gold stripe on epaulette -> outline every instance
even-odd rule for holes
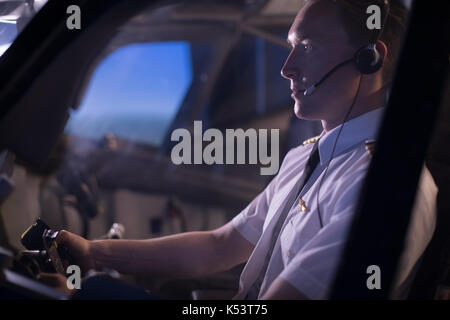
[[[303,145],[305,145],[316,142],[320,137],[320,135],[313,137],[308,139],[304,141],[303,140]]]
[[[365,148],[367,152],[368,152],[370,156],[373,156],[373,154],[375,147],[375,140],[366,140],[365,143]]]

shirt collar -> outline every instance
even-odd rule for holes
[[[336,156],[347,149],[365,140],[372,140],[376,138],[378,131],[379,124],[384,113],[385,108],[381,107],[361,115],[346,122],[345,123],[339,136],[333,156]],[[339,126],[334,128],[328,132],[323,131],[319,140],[319,147],[320,162],[322,165],[331,159],[333,148],[336,138],[342,125]]]

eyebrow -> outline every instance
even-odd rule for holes
[[[295,32],[287,37],[286,41],[289,45],[293,47],[295,45],[293,44],[299,43],[310,36],[307,35],[303,36],[298,36],[300,35],[296,32]]]

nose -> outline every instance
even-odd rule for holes
[[[287,58],[284,65],[281,70],[281,76],[289,80],[293,79],[298,78],[300,71],[297,64],[294,63],[293,58],[293,52],[291,52],[289,56]]]

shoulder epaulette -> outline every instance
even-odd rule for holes
[[[367,152],[368,152],[370,156],[373,156],[373,154],[375,147],[375,140],[366,140],[365,143],[365,148]]]
[[[320,135],[313,137],[308,139],[304,141],[303,140],[303,145],[307,145],[315,142],[319,139]]]

